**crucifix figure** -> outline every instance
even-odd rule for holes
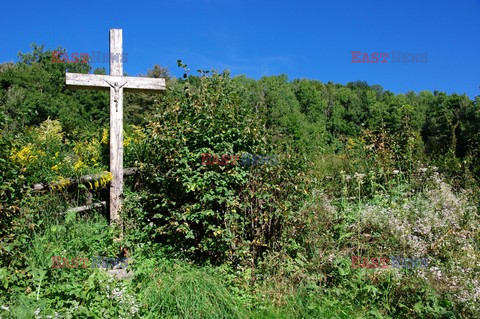
[[[122,29],[110,29],[110,75],[81,74],[77,73],[66,73],[66,84],[68,88],[79,89],[85,89],[110,90],[110,171],[112,176],[112,180],[110,184],[110,222],[123,225],[119,215],[122,206],[123,186],[123,91],[145,92],[146,91],[161,91],[166,89],[165,79],[161,78],[153,78],[131,77],[123,76],[123,68]]]

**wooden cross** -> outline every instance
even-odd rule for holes
[[[123,68],[122,59],[123,55],[122,42],[122,29],[110,29],[110,75],[81,74],[77,73],[66,73],[66,84],[68,88],[79,89],[110,90],[110,171],[112,176],[112,180],[110,184],[110,222],[123,225],[119,215],[122,206],[123,188],[123,99],[123,91],[145,92],[146,91],[161,91],[166,89],[165,79],[161,78],[153,78],[131,77],[123,76]]]

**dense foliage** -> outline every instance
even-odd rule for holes
[[[286,75],[265,77],[260,80],[201,70],[194,76],[180,60],[185,76],[181,79],[171,78],[167,70],[156,64],[145,76],[167,78],[167,92],[161,95],[125,94],[125,166],[140,168],[139,176],[127,179],[124,215],[125,237],[120,243],[113,240],[116,230],[108,227],[103,211],[79,213],[67,210],[91,200],[106,200],[108,181],[108,94],[104,92],[65,89],[65,72],[91,72],[89,63],[51,63],[52,51],[33,44],[31,53],[19,54],[19,62],[0,64],[0,306],[0,317],[37,318],[55,314],[65,318],[165,317],[170,318],[346,318],[357,317],[402,318],[474,318],[480,316],[479,244],[480,113],[478,96],[473,101],[464,95],[429,92],[394,94],[378,86],[356,81],[345,85],[302,79],[289,81]],[[77,257],[114,256],[127,247],[134,278],[116,282],[99,269],[50,269],[51,256]],[[379,269],[352,269],[351,256],[397,256],[430,257],[431,267],[423,270]],[[249,166],[235,165],[201,165],[202,153],[240,155],[244,153],[280,155],[278,165]],[[73,185],[72,181],[86,174],[104,174],[99,182]],[[42,192],[33,191],[33,184],[52,185]],[[92,72],[105,75],[104,68]]]

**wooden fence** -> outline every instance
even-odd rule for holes
[[[35,192],[43,192],[56,189],[63,188],[69,188],[77,186],[80,184],[92,184],[101,180],[109,173],[104,171],[104,173],[94,174],[87,175],[76,178],[68,178],[61,182],[57,182],[49,184],[37,183],[32,186],[32,190]],[[106,207],[106,201],[102,201],[95,203],[91,202],[93,197],[90,191],[87,194],[86,205],[71,208],[67,211],[83,212],[84,211],[100,208]],[[138,168],[124,168],[124,176],[132,176],[136,175],[140,172]]]

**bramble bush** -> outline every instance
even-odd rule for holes
[[[156,225],[154,237],[177,251],[182,251],[201,260],[207,259],[214,263],[225,261],[236,263],[255,260],[268,248],[280,244],[280,234],[283,221],[295,202],[288,197],[294,197],[290,191],[297,187],[295,180],[302,179],[294,171],[298,166],[293,155],[284,156],[284,164],[270,167],[216,166],[205,166],[201,164],[201,153],[236,154],[244,152],[259,154],[282,154],[284,145],[273,142],[265,126],[251,107],[242,106],[243,87],[234,84],[228,73],[213,73],[208,77],[205,72],[199,77],[190,77],[185,80],[180,80],[168,89],[147,129],[139,164],[144,174],[145,186],[149,193],[145,210],[151,213],[146,217]]]

